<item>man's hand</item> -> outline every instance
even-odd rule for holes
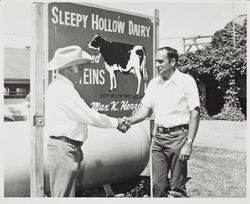
[[[117,129],[123,133],[127,132],[127,131],[130,127],[131,125],[127,117],[122,117],[124,118],[118,118],[118,125]]]
[[[178,158],[182,161],[186,161],[189,160],[191,155],[192,149],[192,143],[188,142],[185,142],[185,143],[182,148],[180,152],[180,158]]]

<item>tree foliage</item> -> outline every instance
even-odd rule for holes
[[[198,50],[195,52],[188,52],[180,56],[178,65],[180,70],[191,75],[196,79],[198,84],[202,78],[207,76],[212,77],[219,82],[221,88],[222,86],[223,96],[225,102],[224,106],[219,114],[212,116],[212,119],[233,120],[237,121],[246,119],[242,113],[239,100],[239,92],[240,88],[239,81],[239,76],[246,75],[247,63],[247,57],[246,53],[247,45],[247,23],[246,18],[242,24],[235,24],[235,46],[234,48],[233,31],[233,23],[231,22],[227,24],[224,28],[220,30],[215,32],[211,43],[206,47],[204,49]],[[202,107],[202,118],[208,119],[209,117],[204,107]]]

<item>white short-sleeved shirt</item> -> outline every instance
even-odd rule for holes
[[[189,75],[183,73],[176,69],[170,80],[164,81],[160,75],[151,80],[147,88],[145,95],[140,103],[152,109],[155,117],[155,124],[168,128],[184,124],[188,124],[190,120],[190,113],[196,106],[200,106],[200,103],[198,89],[195,80]]]
[[[118,125],[118,120],[115,118],[109,117],[105,114],[101,114],[90,108],[80,96],[74,87],[73,83],[68,79],[62,75],[59,75],[57,79],[50,84],[46,93],[45,100],[45,124],[46,132],[48,136],[54,135],[55,136],[66,136],[74,140],[81,141],[85,141],[87,137],[87,125],[105,128],[116,128]]]

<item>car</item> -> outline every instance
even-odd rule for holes
[[[4,112],[3,110],[4,116],[4,122],[22,121],[24,121],[28,120],[29,110],[29,103],[27,102],[21,102],[23,103],[14,104],[10,104],[6,105],[5,103],[4,108]]]

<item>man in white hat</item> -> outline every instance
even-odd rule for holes
[[[55,52],[54,56],[48,65],[48,70],[58,70],[59,72],[57,79],[52,82],[48,88],[45,100],[45,114],[46,130],[49,137],[47,147],[47,159],[49,170],[51,197],[71,197],[75,196],[76,186],[78,176],[83,155],[81,148],[82,144],[87,138],[87,125],[90,125],[105,128],[118,128],[120,131],[127,130],[123,123],[122,119],[111,118],[104,114],[101,114],[94,110],[89,108],[74,87],[74,84],[77,84],[80,78],[80,72],[83,66],[83,65],[90,64],[93,59],[87,52],[81,50],[80,46],[67,46],[69,47],[60,48]],[[123,130],[121,128],[123,125]]]

